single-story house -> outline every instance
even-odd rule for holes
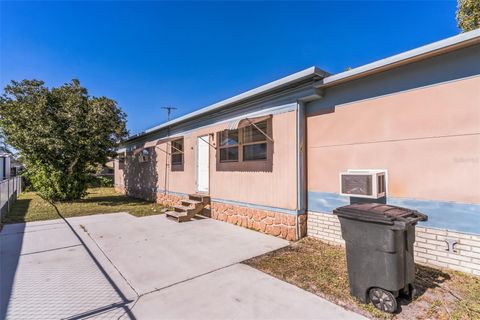
[[[334,75],[315,66],[198,110],[130,137],[118,149],[119,157],[115,162],[115,186],[118,191],[134,196],[149,199],[171,206],[179,204],[191,194],[209,195],[210,217],[291,240],[296,240],[308,234],[332,243],[343,243],[338,220],[331,212],[334,208],[357,201],[375,201],[412,208],[428,215],[430,220],[417,226],[416,259],[420,262],[480,274],[480,29],[449,38]]]
[[[2,180],[9,179],[11,175],[11,161],[12,155],[5,149],[7,148],[0,147],[0,180]]]

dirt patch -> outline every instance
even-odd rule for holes
[[[411,302],[404,300],[400,300],[399,312],[393,315],[382,312],[376,309],[370,304],[362,304],[350,296],[349,289],[345,250],[343,247],[330,245],[313,238],[307,237],[287,247],[247,261],[245,263],[260,270],[333,302],[345,308],[375,319],[480,319],[480,278],[451,270],[443,270],[416,264],[416,280],[415,285],[419,295]]]

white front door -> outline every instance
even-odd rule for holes
[[[196,182],[197,192],[204,192],[208,193],[209,189],[209,136],[205,135],[197,138],[197,145],[196,168]]]

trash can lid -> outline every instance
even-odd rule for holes
[[[334,214],[343,217],[350,219],[388,224],[394,224],[395,221],[400,221],[410,223],[421,221],[425,221],[429,218],[427,216],[415,210],[396,206],[374,203],[358,203],[340,207],[334,210]]]

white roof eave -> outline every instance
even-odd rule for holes
[[[386,69],[390,67],[395,67],[403,63],[426,55],[444,51],[457,46],[468,43],[480,43],[480,29],[479,29],[464,33],[423,46],[380,60],[340,73],[325,77],[322,82],[322,87],[330,86],[342,82],[362,77],[362,76]]]
[[[401,65],[416,60],[461,46],[480,43],[480,29],[467,32],[439,41],[411,50],[380,60],[340,73],[334,75],[330,75],[324,71],[314,66],[261,86],[203,108],[146,130],[130,136],[125,142],[144,136],[152,132],[184,122],[207,113],[221,109],[225,107],[268,92],[277,89],[291,85],[298,82],[315,76],[323,78],[319,83],[318,88],[332,86],[366,76],[378,72],[384,71]]]
[[[186,121],[207,113],[218,110],[234,103],[238,103],[246,99],[252,98],[261,94],[264,94],[272,90],[287,86],[305,79],[316,76],[323,78],[329,74],[324,71],[314,66],[277,80],[258,87],[240,94],[213,104],[190,113],[146,130],[131,136],[127,140],[131,140],[155,131]]]

